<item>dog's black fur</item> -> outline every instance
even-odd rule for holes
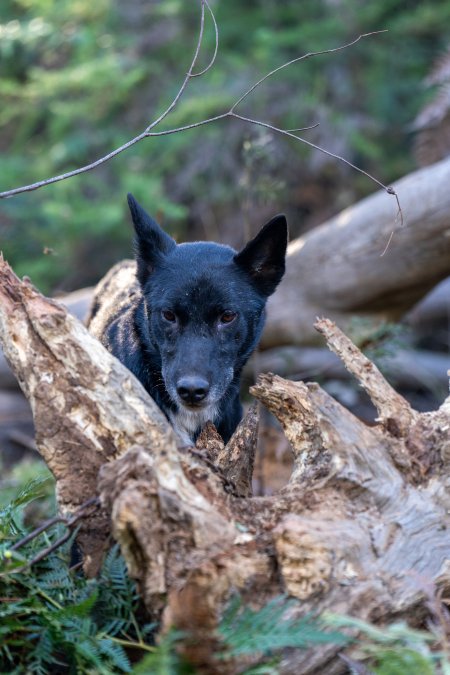
[[[242,369],[257,344],[263,327],[266,300],[274,291],[284,274],[287,239],[287,225],[284,215],[276,216],[238,253],[230,247],[206,242],[176,244],[143,209],[132,196],[127,195],[135,230],[136,274],[137,282],[118,297],[112,299],[110,291],[113,279],[121,271],[116,269],[98,288],[90,318],[90,329],[103,343],[141,382],[172,423],[181,438],[191,443],[207,420],[214,422],[220,434],[227,442],[243,414],[239,398],[239,382]]]

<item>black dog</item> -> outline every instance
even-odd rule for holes
[[[238,253],[230,247],[206,242],[176,244],[143,209],[132,196],[127,195],[136,234],[135,243],[137,270],[131,262],[118,264],[97,287],[89,323],[90,330],[140,381],[172,423],[175,430],[184,442],[192,443],[207,420],[213,421],[225,441],[229,439],[241,418],[242,410],[239,398],[239,382],[242,369],[256,345],[263,327],[266,300],[274,291],[284,274],[287,239],[287,225],[284,215],[276,216]]]

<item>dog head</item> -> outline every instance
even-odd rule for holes
[[[239,253],[225,245],[203,242],[176,244],[129,194],[128,201],[135,229],[135,247],[138,279],[141,286],[145,303],[144,336],[149,352],[158,355],[164,386],[175,410],[188,411],[208,410],[211,420],[232,385],[238,383],[241,370],[257,343],[263,327],[265,301],[274,291],[284,274],[287,239],[287,224],[284,215],[275,216]]]

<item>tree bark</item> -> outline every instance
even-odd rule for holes
[[[287,486],[272,497],[252,498],[250,487],[256,420],[253,410],[226,448],[212,431],[204,433],[203,448],[179,448],[168,422],[133,376],[55,302],[43,298],[28,283],[19,281],[4,262],[0,262],[0,339],[9,362],[30,401],[35,419],[37,447],[56,477],[61,508],[71,510],[93,494],[101,494],[103,513],[87,520],[81,540],[90,573],[95,572],[112,528],[148,609],[162,621],[163,630],[173,625],[188,632],[184,652],[199,670],[208,673],[238,672],[238,662],[217,660],[219,647],[216,629],[221,614],[231,595],[238,590],[244,601],[259,606],[283,592],[301,600],[301,612],[322,612],[327,609],[373,621],[427,616],[427,595],[419,580],[425,578],[445,594],[450,590],[449,544],[450,510],[448,475],[450,460],[450,396],[437,412],[420,414],[395,392],[372,363],[328,319],[317,322],[317,329],[368,393],[378,410],[378,422],[369,428],[313,383],[290,382],[273,375],[262,375],[251,392],[279,418],[293,451],[294,468]],[[285,661],[285,673],[341,673],[345,666],[336,656],[341,647],[328,645],[301,652]]]
[[[31,405],[35,426],[37,448],[56,478],[58,501],[62,512],[71,512],[96,493],[97,476],[99,468],[128,449],[130,441],[144,445],[148,442],[169,446],[173,439],[173,435],[163,415],[134,377],[91,336],[80,322],[70,315],[63,306],[40,295],[28,281],[20,281],[0,257],[0,339],[6,359]],[[89,519],[81,533],[80,542],[85,558],[85,568],[91,573],[95,573],[109,537],[109,519],[104,511]]]
[[[87,315],[93,296],[93,288],[84,288],[64,295],[56,300],[66,307],[72,315],[76,317],[78,320],[83,321]],[[0,389],[4,389],[8,390],[17,389],[18,384],[16,378],[10,368],[0,348]]]
[[[225,672],[211,654],[218,617],[231,593],[237,589],[246,601],[259,605],[284,591],[302,601],[302,611],[322,612],[327,609],[377,622],[414,616],[424,618],[427,611],[427,594],[419,581],[425,577],[445,593],[450,587],[448,530],[450,498],[446,489],[450,446],[450,399],[435,413],[418,414],[387,383],[380,373],[330,321],[322,320],[317,327],[350,370],[355,373],[377,407],[380,421],[373,427],[366,426],[315,385],[289,382],[272,375],[261,376],[252,392],[280,419],[294,454],[294,469],[288,485],[275,497],[245,500],[220,488],[216,476],[206,471],[196,478],[196,488],[213,495],[214,512],[210,523],[203,521],[203,527],[215,530],[217,510],[225,517],[229,526],[220,542],[199,551],[192,534],[196,517],[173,495],[160,495],[147,458],[138,448],[101,470],[100,491],[114,515],[114,532],[132,563],[149,607],[154,607],[157,599],[145,561],[164,561],[159,569],[167,597],[162,623],[188,629],[202,649],[187,649],[187,653],[204,672]],[[344,666],[336,657],[339,648],[327,645],[296,655],[285,672],[300,673],[342,672]],[[162,534],[156,550],[148,535],[148,522]],[[152,507],[142,510],[143,493],[151,482]],[[182,540],[181,549],[168,543]],[[136,484],[135,474],[147,476]],[[126,544],[133,541],[133,552]],[[132,517],[138,508],[139,518]]]

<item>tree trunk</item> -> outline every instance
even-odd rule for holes
[[[184,651],[198,669],[208,673],[236,672],[237,662],[216,661],[218,647],[216,628],[221,612],[233,592],[238,591],[244,600],[260,606],[282,592],[300,599],[302,612],[331,610],[373,621],[427,616],[427,601],[419,579],[426,578],[446,594],[450,589],[449,553],[450,501],[447,476],[450,460],[450,397],[437,412],[419,414],[390,387],[373,364],[328,319],[317,322],[317,329],[374,401],[379,419],[372,428],[361,423],[317,385],[286,381],[274,375],[262,375],[251,392],[279,418],[292,448],[295,466],[287,486],[272,497],[252,498],[250,487],[256,420],[252,410],[225,448],[213,430],[206,430],[198,448],[178,448],[170,425],[134,377],[54,301],[44,299],[26,282],[20,282],[5,263],[0,262],[0,339],[6,355],[29,400],[34,413],[37,447],[56,477],[60,507],[70,510],[98,492],[104,512],[86,521],[81,542],[91,574],[97,567],[112,528],[148,609],[162,621],[163,627],[175,626],[189,632]],[[284,672],[300,673],[340,673],[345,668],[337,656],[340,646],[326,645],[293,655]]]

